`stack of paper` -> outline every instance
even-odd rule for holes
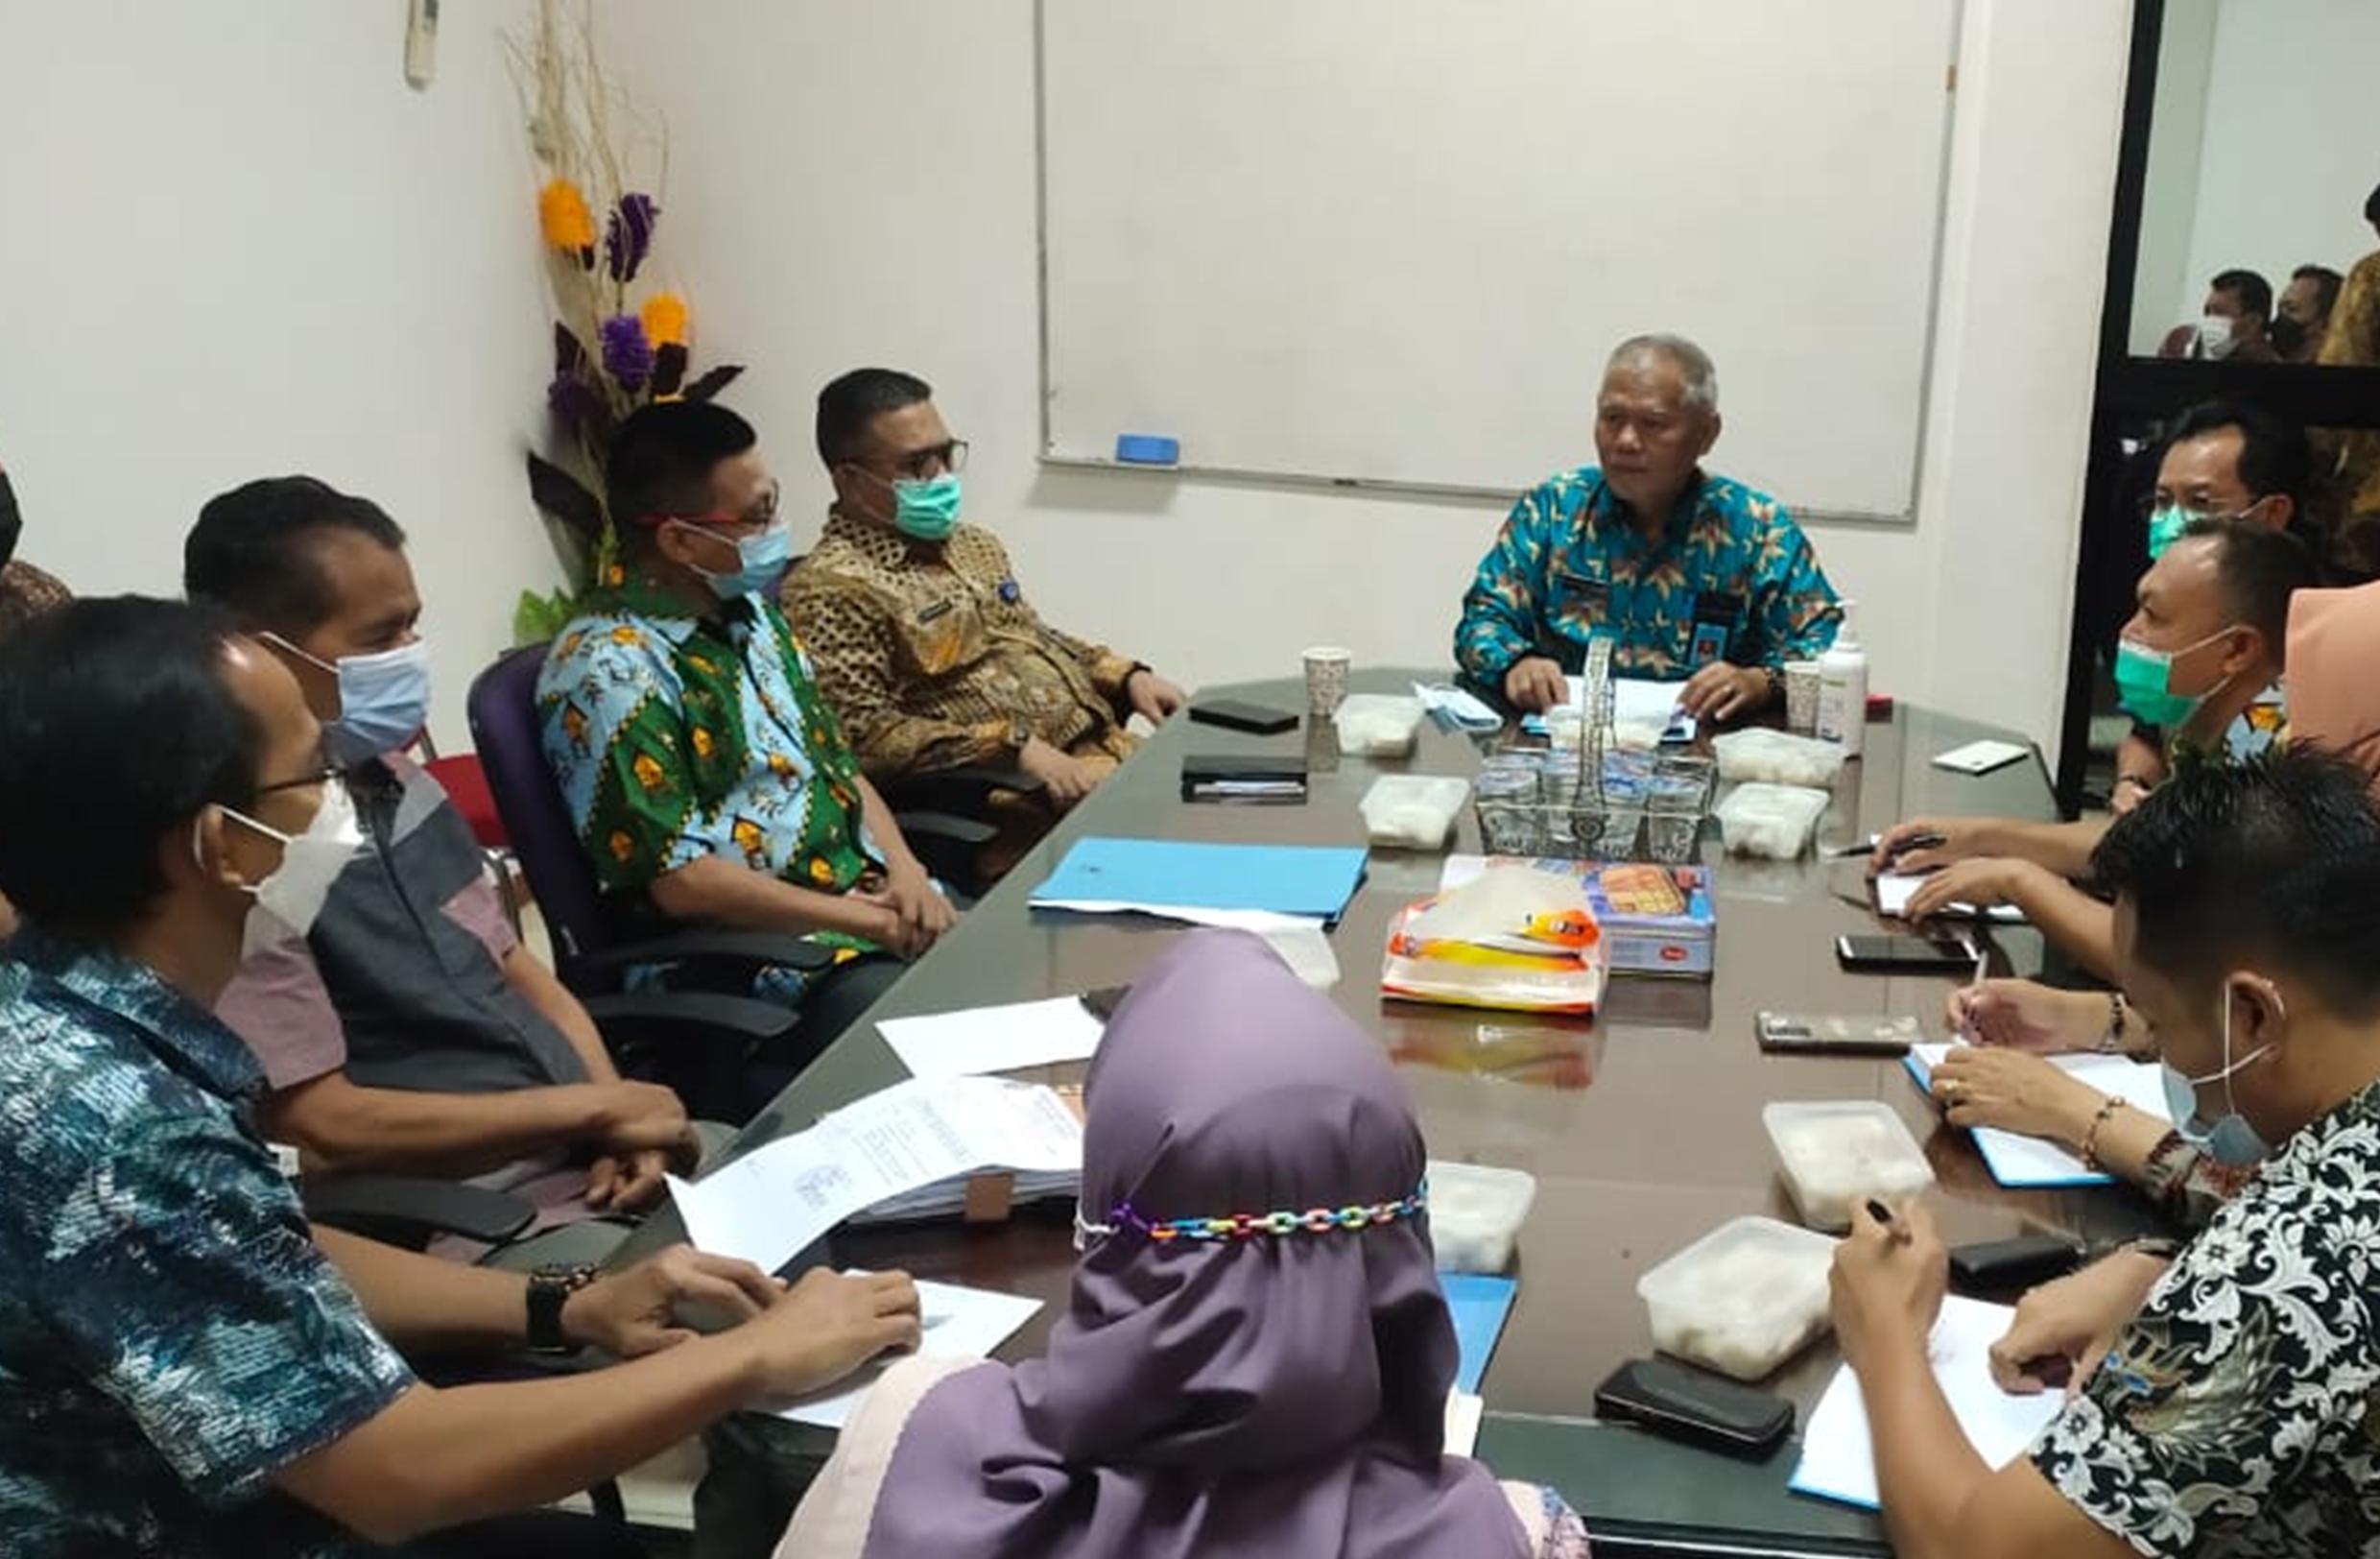
[[[930,1282],[917,1282],[923,1333],[918,1354],[932,1357],[984,1359],[1016,1331],[1041,1307],[1038,1300]],[[882,1359],[822,1392],[774,1410],[778,1417],[835,1429],[843,1429],[874,1382],[894,1359]]]
[[[2076,1156],[2056,1143],[1994,1127],[1982,1127],[1971,1134],[1997,1184],[2016,1189],[2094,1186],[2113,1183],[2108,1175],[2086,1168]],[[2048,1056],[2046,1060],[2101,1091],[2123,1097],[2130,1106],[2157,1120],[2170,1123],[2170,1112],[2164,1096],[2160,1067],[2123,1056],[2084,1053]],[[1930,1091],[1932,1070],[1953,1047],[1952,1043],[1914,1045],[1904,1064],[1920,1088]]]
[[[1906,919],[1909,901],[1930,874],[1885,872],[1872,878],[1873,895],[1878,914],[1892,919]],[[2024,923],[2027,919],[2022,909],[2014,905],[1996,905],[1981,911],[1972,903],[1953,902],[1939,912],[1940,918],[1959,919],[1984,918],[1998,923]]]
[[[1613,729],[1635,738],[1623,740],[1623,745],[1692,742],[1698,729],[1698,721],[1678,708],[1678,700],[1685,685],[1683,682],[1663,682],[1633,678],[1613,678],[1609,684],[1613,697]],[[1567,709],[1583,708],[1586,679],[1577,676],[1568,677]],[[1545,715],[1530,715],[1522,723],[1524,731],[1532,734],[1548,735],[1553,726]]]
[[[2023,1453],[2061,1408],[2062,1395],[2055,1391],[2029,1396],[2013,1396],[2001,1391],[1989,1373],[1989,1348],[2009,1330],[2014,1308],[1952,1296],[1945,1298],[1928,1347],[1935,1375],[1963,1431],[1983,1460],[1996,1471]],[[1872,1509],[1881,1507],[1871,1430],[1856,1376],[1846,1364],[1839,1372],[1807,1421],[1801,1459],[1789,1484],[1793,1491]]]
[[[1105,1025],[1076,995],[926,1016],[882,1019],[876,1026],[913,1076],[921,1078],[985,1074],[1089,1059],[1104,1034]]]
[[[1080,1184],[1082,1122],[1053,1090],[987,1076],[912,1079],[828,1115],[815,1127],[769,1144],[693,1184],[671,1177],[671,1187],[694,1245],[712,1254],[740,1258],[773,1272],[842,1221],[865,1211],[876,1218],[929,1216],[959,1210],[968,1177],[987,1170],[1014,1173],[1014,1200],[1074,1195]]]

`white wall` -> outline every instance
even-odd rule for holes
[[[175,587],[181,533],[205,495],[257,472],[304,468],[383,499],[409,526],[439,647],[441,735],[458,733],[463,683],[504,642],[516,591],[552,583],[555,567],[521,493],[517,450],[538,425],[547,323],[528,204],[534,183],[493,32],[519,5],[448,6],[437,85],[416,96],[399,80],[402,5],[248,0],[203,7],[0,0],[0,183],[12,204],[0,273],[10,329],[0,382],[0,449],[27,504],[27,552],[87,591]],[[673,143],[662,246],[695,298],[699,356],[751,365],[730,398],[764,426],[797,511],[822,513],[826,487],[807,450],[813,394],[833,372],[865,361],[906,366],[933,379],[954,426],[976,443],[969,513],[1000,528],[1045,612],[1198,683],[1293,673],[1302,644],[1335,638],[1370,662],[1443,663],[1460,593],[1502,515],[1496,507],[1039,469],[1031,0],[605,3],[611,60],[669,117]],[[1815,538],[1838,585],[1858,598],[1878,688],[2052,736],[2057,720],[2129,9],[2125,1],[1966,0],[1941,318],[1916,528],[1821,527]],[[1582,364],[1579,458],[1592,454]]]
[[[2198,204],[2208,94],[2221,0],[2167,0],[2161,31],[2129,340],[2134,354],[2152,355],[2175,324],[2198,317],[2205,278],[2190,271],[2190,250]]]
[[[2168,324],[2199,315],[2207,279],[2220,270],[2242,265],[2264,274],[2277,294],[2299,264],[2320,263],[2343,273],[2374,249],[2374,231],[2362,216],[2364,203],[2380,179],[2380,89],[2374,89],[2373,65],[2380,60],[2380,5],[2371,0],[2216,0],[2217,13],[2204,89],[2203,127],[2186,261],[2176,290],[2165,295]]]
[[[518,451],[540,423],[549,324],[537,262],[534,180],[496,32],[525,12],[515,0],[448,7],[435,86],[416,94],[402,81],[402,0],[230,0],[198,7],[139,0],[0,0],[0,449],[26,511],[25,555],[85,592],[179,593],[181,540],[203,499],[250,476],[303,471],[378,499],[410,530],[440,681],[437,732],[460,742],[466,680],[508,641],[512,600],[524,585],[549,588],[558,571],[526,498]]]
[[[836,372],[867,362],[905,367],[931,379],[953,428],[974,442],[968,513],[1002,531],[1044,612],[1198,683],[1293,673],[1302,644],[1336,639],[1370,662],[1444,663],[1460,594],[1501,516],[1498,507],[1037,468],[1033,14],[1030,0],[882,0],[864,8],[803,0],[762,8],[718,0],[684,0],[668,8],[611,6],[609,38],[672,125],[672,239],[703,315],[704,350],[753,365],[729,398],[762,424],[796,512],[822,513],[827,487],[808,450],[814,391]],[[2055,734],[2062,685],[2073,554],[2130,13],[2126,1],[1966,0],[1944,295],[1916,528],[1823,527],[1815,537],[1838,587],[1858,597],[1878,689],[1963,708],[2047,739]],[[1587,398],[1593,365],[1582,364],[1578,450],[1591,460]]]

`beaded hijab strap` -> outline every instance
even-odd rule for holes
[[[1115,1205],[1105,1223],[1088,1223],[1078,1211],[1075,1221],[1078,1247],[1130,1230],[1161,1246],[1178,1240],[1201,1241],[1242,1240],[1264,1235],[1326,1234],[1336,1231],[1357,1231],[1408,1218],[1427,1209],[1426,1179],[1410,1195],[1394,1201],[1332,1209],[1320,1207],[1303,1211],[1278,1211],[1264,1214],[1237,1213],[1222,1217],[1152,1220],[1141,1215],[1128,1200]]]

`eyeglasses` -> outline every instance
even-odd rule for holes
[[[323,784],[344,780],[345,770],[325,761],[322,767],[299,777],[258,785],[254,792],[259,797],[283,791]]]
[[[2246,518],[2263,499],[2250,499],[2246,506],[2236,511],[2226,512],[2215,505],[2176,501],[2172,506],[2181,510],[2193,520],[2207,519],[2233,522]],[[2136,499],[2132,507],[2144,518],[2167,507],[2154,491]]]
[[[777,516],[781,492],[781,486],[774,485],[750,507],[739,514],[717,510],[692,515],[665,515],[657,516],[655,523],[671,521],[715,530],[764,528],[774,522]]]
[[[957,474],[965,468],[970,445],[964,441],[955,439],[901,456],[891,464],[898,477],[926,481],[940,474]]]

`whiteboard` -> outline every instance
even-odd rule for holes
[[[1105,463],[1124,432],[1177,437],[1185,469],[1511,493],[1593,457],[1593,398],[1609,348],[1640,331],[1692,336],[1716,359],[1726,431],[1709,463],[1806,513],[1906,518],[1913,507],[1940,246],[1957,0],[1040,0],[1044,458]]]

